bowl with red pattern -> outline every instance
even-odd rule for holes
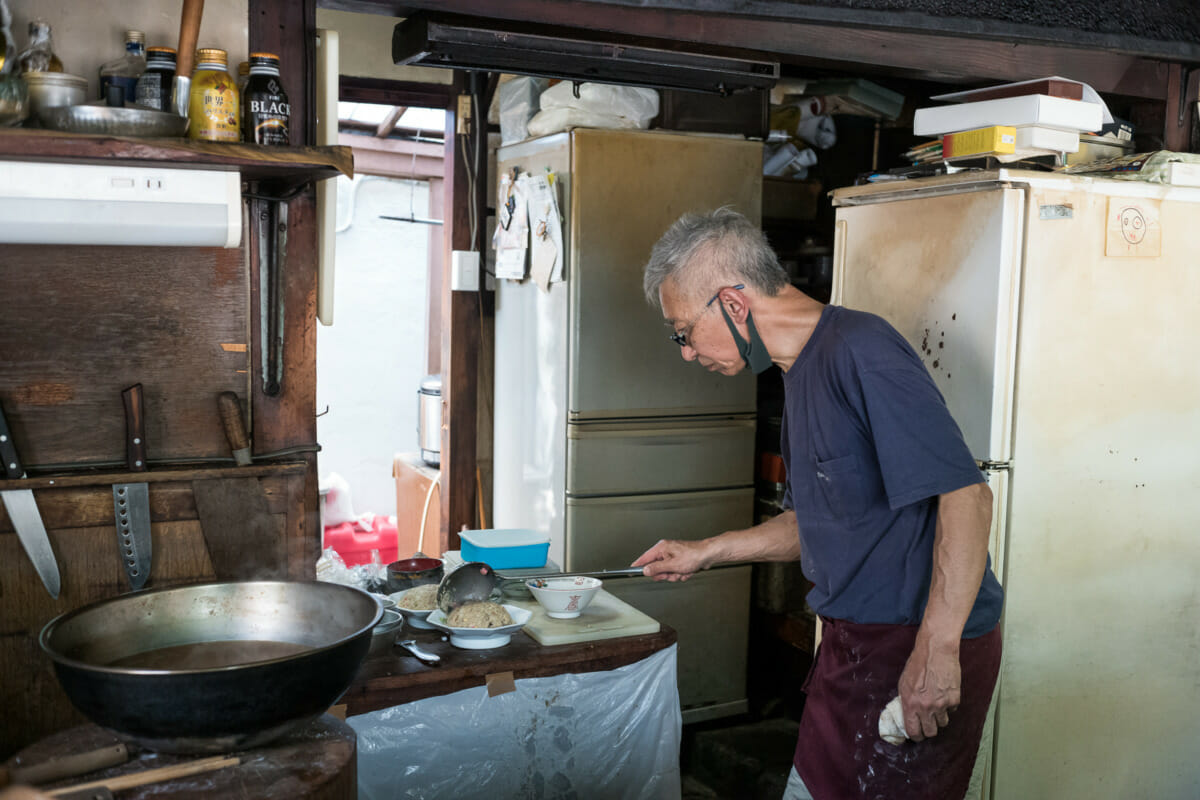
[[[525,585],[545,610],[549,617],[560,619],[570,619],[578,617],[591,601],[602,585],[602,581],[593,577],[577,576],[532,578],[525,581]]]

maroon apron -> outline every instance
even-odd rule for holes
[[[1001,642],[999,627],[982,636],[960,642],[961,702],[937,736],[920,742],[889,745],[878,736],[878,721],[883,708],[898,692],[898,682],[915,642],[918,626],[860,624],[822,617],[823,634],[817,657],[804,688],[807,694],[793,764],[815,800],[961,800],[968,786],[1000,664]]]

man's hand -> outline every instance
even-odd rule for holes
[[[899,692],[904,715],[905,731],[910,739],[917,741],[936,736],[940,728],[949,724],[949,714],[956,710],[961,700],[961,669],[957,647],[937,647],[919,637],[899,681]]]
[[[632,567],[644,567],[643,574],[657,581],[667,581],[674,582],[685,581],[695,573],[710,566],[704,541],[661,540],[632,563]]]

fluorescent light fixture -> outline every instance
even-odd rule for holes
[[[229,171],[98,164],[72,164],[37,162],[0,161],[0,243],[42,244],[239,247],[242,228],[240,178],[238,171]]]
[[[680,42],[627,37],[601,32],[416,12],[396,25],[393,35],[392,53],[395,64],[502,72],[583,81],[714,92],[727,94],[741,90],[771,88],[779,78],[779,64],[732,54],[690,52],[680,49]]]

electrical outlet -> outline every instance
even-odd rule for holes
[[[451,262],[451,289],[455,291],[470,291],[475,292],[479,291],[480,255],[479,251],[453,251]]]
[[[466,135],[470,134],[471,114],[472,105],[470,95],[464,94],[460,94],[457,98],[456,127],[456,133],[459,135]]]

